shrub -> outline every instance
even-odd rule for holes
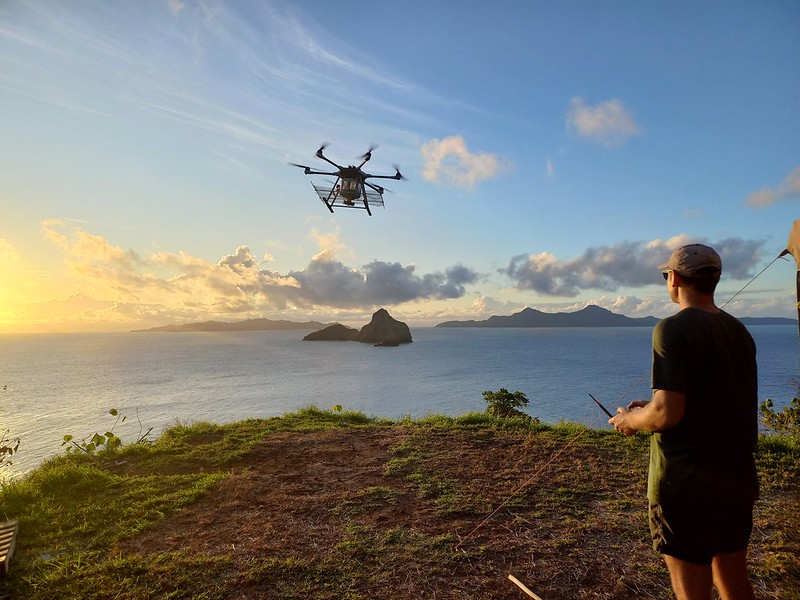
[[[102,434],[97,432],[78,441],[70,433],[64,436],[61,446],[66,448],[67,453],[78,451],[91,455],[101,451],[105,451],[111,453],[117,452],[122,446],[122,440],[113,432],[118,424],[124,422],[128,417],[120,414],[117,409],[111,408],[108,414],[116,418],[110,430]],[[136,444],[141,444],[147,442],[147,438],[152,430],[152,426],[142,435],[137,439]]]
[[[5,464],[10,466],[12,463],[10,459],[18,450],[20,443],[20,437],[10,437],[10,430],[0,432],[0,468]],[[2,391],[7,391],[7,385],[3,385]]]
[[[7,429],[5,432],[0,432],[0,467],[4,464],[12,464],[10,459],[18,450],[20,443],[20,438],[18,437],[14,438],[10,437],[10,433]]]
[[[495,392],[488,390],[483,392],[483,396],[488,406],[485,411],[486,414],[495,418],[514,418],[531,419],[532,417],[519,409],[528,405],[529,401],[525,394],[519,390],[512,393],[505,388],[502,388]]]
[[[800,436],[800,397],[795,397],[791,402],[789,406],[784,407],[779,413],[774,410],[772,399],[768,399],[761,403],[760,408],[762,423],[771,430],[793,436]]]

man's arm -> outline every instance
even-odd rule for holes
[[[618,414],[608,420],[617,430],[628,436],[632,435],[637,431],[663,431],[671,428],[678,424],[684,415],[686,398],[685,393],[665,390],[655,390],[651,401],[640,408],[634,410],[618,407]]]

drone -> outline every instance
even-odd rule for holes
[[[354,208],[365,209],[370,217],[372,214],[370,207],[384,206],[383,194],[386,190],[381,186],[368,182],[367,179],[384,179],[405,180],[396,165],[394,175],[374,175],[366,172],[361,169],[371,158],[375,146],[371,146],[366,153],[359,157],[362,162],[357,166],[341,166],[325,156],[323,152],[328,145],[324,144],[316,151],[316,157],[323,160],[337,169],[333,171],[327,171],[315,170],[308,166],[295,163],[289,164],[303,169],[305,175],[325,175],[336,176],[336,180],[332,183],[328,182],[323,185],[312,182],[315,191],[321,200],[332,214],[335,208]]]

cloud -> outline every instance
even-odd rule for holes
[[[424,161],[423,172],[424,179],[436,183],[442,181],[454,187],[464,189],[472,189],[480,181],[496,177],[503,167],[495,155],[485,153],[479,154],[470,154],[463,136],[451,136],[440,140],[435,139],[423,144],[420,151]]]
[[[499,300],[490,296],[480,295],[473,300],[471,308],[479,315],[486,315],[509,314],[520,311],[528,306],[526,303]]]
[[[574,97],[571,101],[571,106],[566,118],[567,128],[577,133],[581,138],[608,148],[618,147],[623,145],[627,140],[641,133],[641,129],[635,121],[631,112],[617,99],[612,99],[594,106],[586,105],[582,97]]]
[[[549,178],[553,177],[555,173],[554,166],[552,160],[548,157],[547,161],[546,162],[546,174],[548,178]]]
[[[200,320],[225,315],[247,318],[284,311],[304,311],[308,314],[321,310],[338,309],[367,310],[421,300],[459,298],[466,293],[465,286],[478,280],[478,275],[468,267],[456,265],[439,272],[418,274],[414,265],[404,266],[396,262],[374,261],[360,267],[350,267],[336,259],[334,249],[343,247],[336,234],[316,235],[321,248],[304,269],[283,274],[265,269],[247,245],[241,245],[215,263],[180,252],[161,252],[147,255],[117,247],[104,238],[58,221],[49,221],[43,225],[43,234],[62,250],[67,271],[82,289],[81,295],[92,299],[102,311],[111,310],[115,320],[149,318],[167,315],[179,320]],[[98,309],[94,318],[111,319]]]
[[[690,242],[704,242],[682,235],[668,240],[638,241],[626,241],[614,245],[589,248],[580,256],[572,259],[560,260],[548,252],[515,256],[500,272],[516,280],[517,289],[534,291],[552,296],[575,297],[585,290],[615,291],[622,287],[638,287],[660,283],[661,279],[656,266],[665,262],[674,248]],[[710,244],[722,255],[724,276],[734,279],[742,279],[750,277],[762,254],[763,242],[736,238],[730,238]]]
[[[176,17],[182,10],[186,8],[186,4],[178,0],[167,0],[166,4],[169,11]]]
[[[358,269],[348,267],[339,261],[315,258],[305,270],[290,273],[299,283],[302,291],[302,301],[317,306],[330,306],[340,308],[376,307],[386,305],[394,305],[418,300],[459,298],[465,294],[465,285],[477,282],[477,274],[467,267],[455,266],[440,272],[418,276],[414,265],[404,266],[396,262],[374,261]]]
[[[746,203],[755,207],[764,207],[782,201],[800,198],[800,165],[791,170],[781,183],[772,188],[763,188],[750,194],[746,199]]]

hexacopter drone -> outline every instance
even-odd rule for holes
[[[374,146],[370,147],[366,153],[360,157],[363,161],[357,166],[351,166],[344,167],[331,160],[322,153],[326,146],[324,143],[316,152],[317,157],[336,167],[336,171],[325,171],[315,170],[308,166],[295,163],[289,164],[302,168],[306,175],[336,175],[335,182],[322,184],[312,183],[316,193],[332,214],[335,208],[364,208],[371,217],[370,206],[384,206],[383,195],[385,189],[381,186],[371,183],[366,179],[388,179],[401,180],[405,179],[396,165],[394,175],[376,175],[364,172],[362,168],[370,159]]]

